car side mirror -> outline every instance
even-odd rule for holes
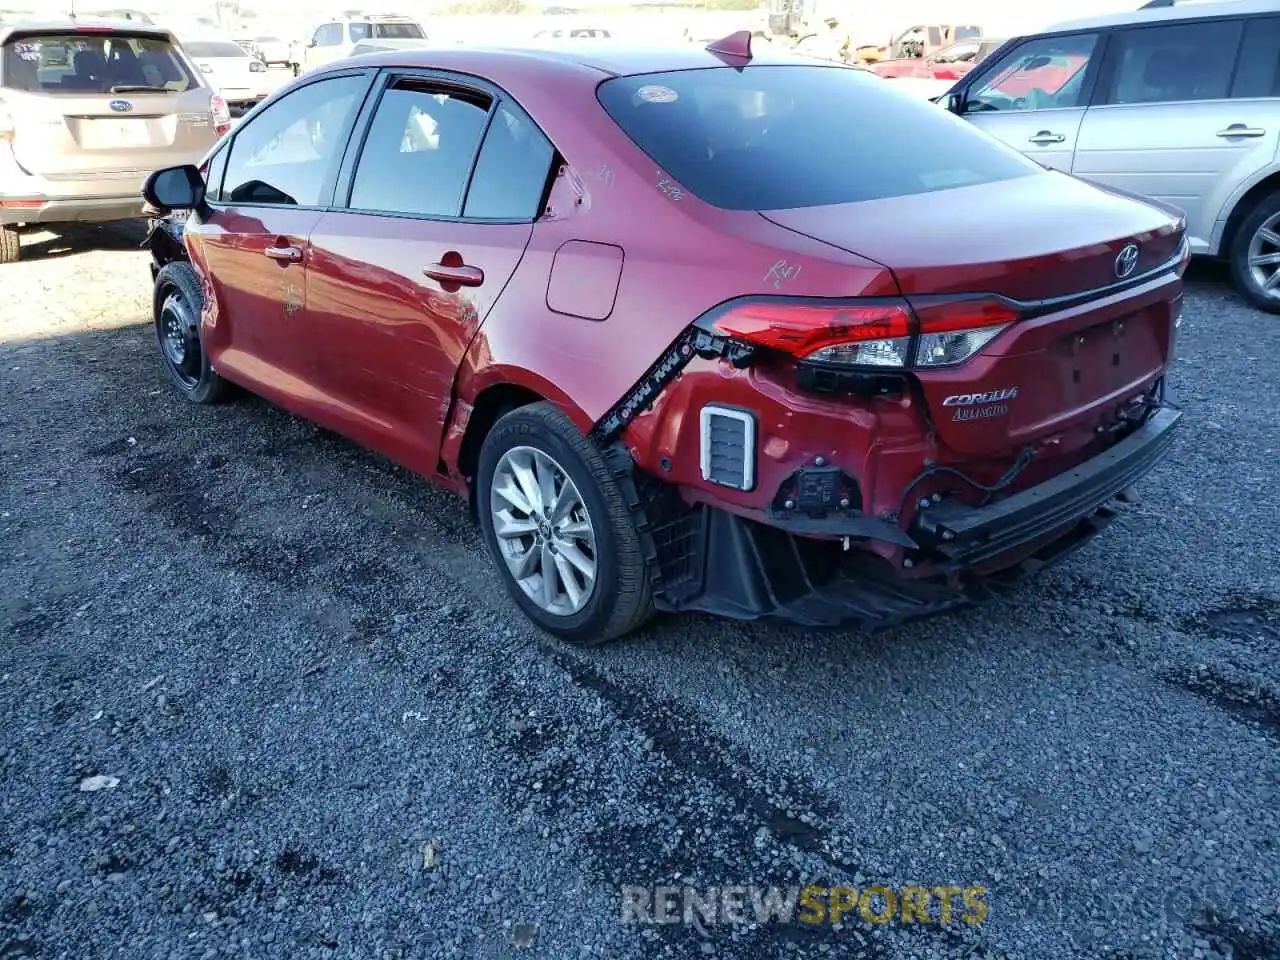
[[[948,111],[958,115],[963,114],[965,103],[965,97],[963,93],[947,93],[936,101]]]
[[[152,207],[162,213],[186,209],[198,209],[203,205],[205,197],[205,183],[198,169],[193,165],[182,165],[158,170],[149,175],[143,186],[142,192],[144,200]]]

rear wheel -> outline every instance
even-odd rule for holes
[[[1229,254],[1231,270],[1237,286],[1243,295],[1258,308],[1274,313],[1280,313],[1280,192],[1262,200],[1248,213],[1234,236]]]
[[[512,597],[530,620],[548,632],[577,645],[598,645],[638,629],[653,612],[648,570],[629,508],[600,451],[553,404],[542,402],[516,409],[500,418],[486,438],[480,452],[477,479],[477,512],[489,551]]]
[[[20,258],[20,241],[17,227],[8,225],[0,225],[0,264],[17,262]]]
[[[154,323],[163,360],[172,382],[187,399],[200,404],[212,404],[224,399],[230,391],[230,385],[213,370],[204,351],[200,331],[200,317],[205,303],[198,275],[188,262],[174,262],[164,266],[157,276],[154,294]]]

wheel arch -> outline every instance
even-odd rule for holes
[[[474,374],[460,385],[447,427],[441,453],[442,471],[450,473],[466,485],[468,498],[474,508],[475,475],[481,446],[495,423],[509,411],[546,400],[560,408],[585,435],[593,425],[593,421],[561,388],[532,371],[503,365],[488,368]]]
[[[1256,204],[1267,196],[1280,191],[1280,168],[1275,168],[1245,189],[1241,195],[1233,200],[1219,239],[1214,248],[1218,257],[1229,257],[1231,247],[1241,224]]]

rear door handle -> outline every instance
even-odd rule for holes
[[[1265,136],[1267,132],[1264,128],[1250,127],[1240,123],[1236,123],[1231,125],[1224,129],[1217,132],[1217,136],[1223,138],[1259,138]]]
[[[1065,135],[1054,133],[1048,130],[1042,130],[1029,138],[1029,142],[1040,145],[1065,142]]]
[[[281,263],[297,263],[302,261],[303,257],[303,253],[301,249],[295,246],[289,245],[268,246],[263,252],[267,257]]]
[[[479,268],[463,264],[451,265],[440,263],[432,263],[425,267],[423,271],[426,276],[441,283],[472,287],[482,285],[484,278],[483,271]]]

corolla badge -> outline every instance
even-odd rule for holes
[[[955,408],[952,417],[953,421],[962,422],[991,419],[1008,415],[1010,411],[1007,401],[1013,401],[1018,395],[1018,386],[1010,386],[990,391],[952,395],[943,399],[943,406]]]
[[[109,102],[108,106],[110,110],[119,113],[126,113],[133,110],[133,104],[129,101],[120,99],[116,99]]]
[[[1135,243],[1130,243],[1121,249],[1114,262],[1115,275],[1120,279],[1124,279],[1130,276],[1136,268],[1139,260],[1140,252],[1139,246]]]

